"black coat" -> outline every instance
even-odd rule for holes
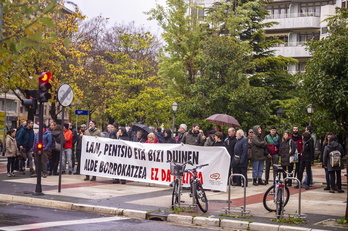
[[[340,144],[336,141],[332,141],[325,147],[323,157],[323,166],[327,167],[328,171],[335,171],[339,170],[344,169],[344,163],[343,159],[342,159],[345,154],[344,150],[341,144]],[[336,150],[340,151],[341,155],[341,165],[336,167],[332,167],[330,163],[330,159],[329,152]]]
[[[296,149],[295,142],[290,138],[285,141],[282,141],[279,148],[279,154],[281,157],[281,165],[284,166],[290,166],[291,164],[289,158],[294,155]]]
[[[235,166],[236,167],[247,167],[248,161],[248,140],[244,137],[240,138],[242,139],[237,140],[236,145],[235,143],[234,153],[235,157],[236,155],[240,156],[240,163]]]

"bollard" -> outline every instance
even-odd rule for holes
[[[244,190],[244,204],[242,213],[244,214],[249,213],[251,212],[249,211],[248,213],[246,210],[246,182],[247,184],[245,176],[241,174],[231,174],[229,178],[229,182],[228,195],[228,206],[227,210],[230,211],[231,197],[231,186],[230,182],[233,176],[241,176],[243,180],[244,186],[243,184]]]
[[[295,177],[287,177],[283,180],[286,182],[286,180],[296,180],[299,186],[299,195],[298,208],[298,212],[297,217],[299,218],[303,218],[307,217],[305,215],[301,215],[301,183],[299,179]]]

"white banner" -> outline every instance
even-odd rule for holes
[[[204,188],[213,190],[226,191],[230,157],[225,147],[208,147],[187,145],[175,144],[165,144],[159,143],[151,144],[134,142],[97,137],[89,136],[83,136],[82,142],[81,165],[81,174],[129,180],[143,182],[168,185],[174,180],[174,176],[170,175],[170,164],[166,160],[172,160],[179,163],[184,163],[187,161],[192,161],[193,165],[186,164],[186,169],[190,169],[194,166],[205,164],[209,165],[197,170]],[[183,183],[189,183],[190,174],[186,173],[183,177]]]

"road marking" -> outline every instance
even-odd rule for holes
[[[105,217],[103,218],[96,218],[77,220],[61,221],[45,222],[41,223],[29,224],[14,226],[0,227],[0,230],[8,231],[25,230],[33,230],[52,227],[57,227],[69,225],[75,225],[93,223],[99,223],[112,221],[129,219],[131,218],[117,217]]]

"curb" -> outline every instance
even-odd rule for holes
[[[166,220],[169,222],[187,225],[217,227],[242,230],[263,231],[286,231],[290,230],[303,231],[327,231],[329,230],[307,228],[295,226],[276,225],[256,222],[250,222],[217,218],[203,217],[196,217],[184,215],[173,214],[169,214]],[[118,208],[112,207],[98,206],[66,202],[44,199],[10,195],[4,194],[0,194],[0,200],[2,201],[33,205],[68,210],[97,213],[111,215],[122,216],[139,219],[148,219],[149,215],[146,211],[135,210]]]

